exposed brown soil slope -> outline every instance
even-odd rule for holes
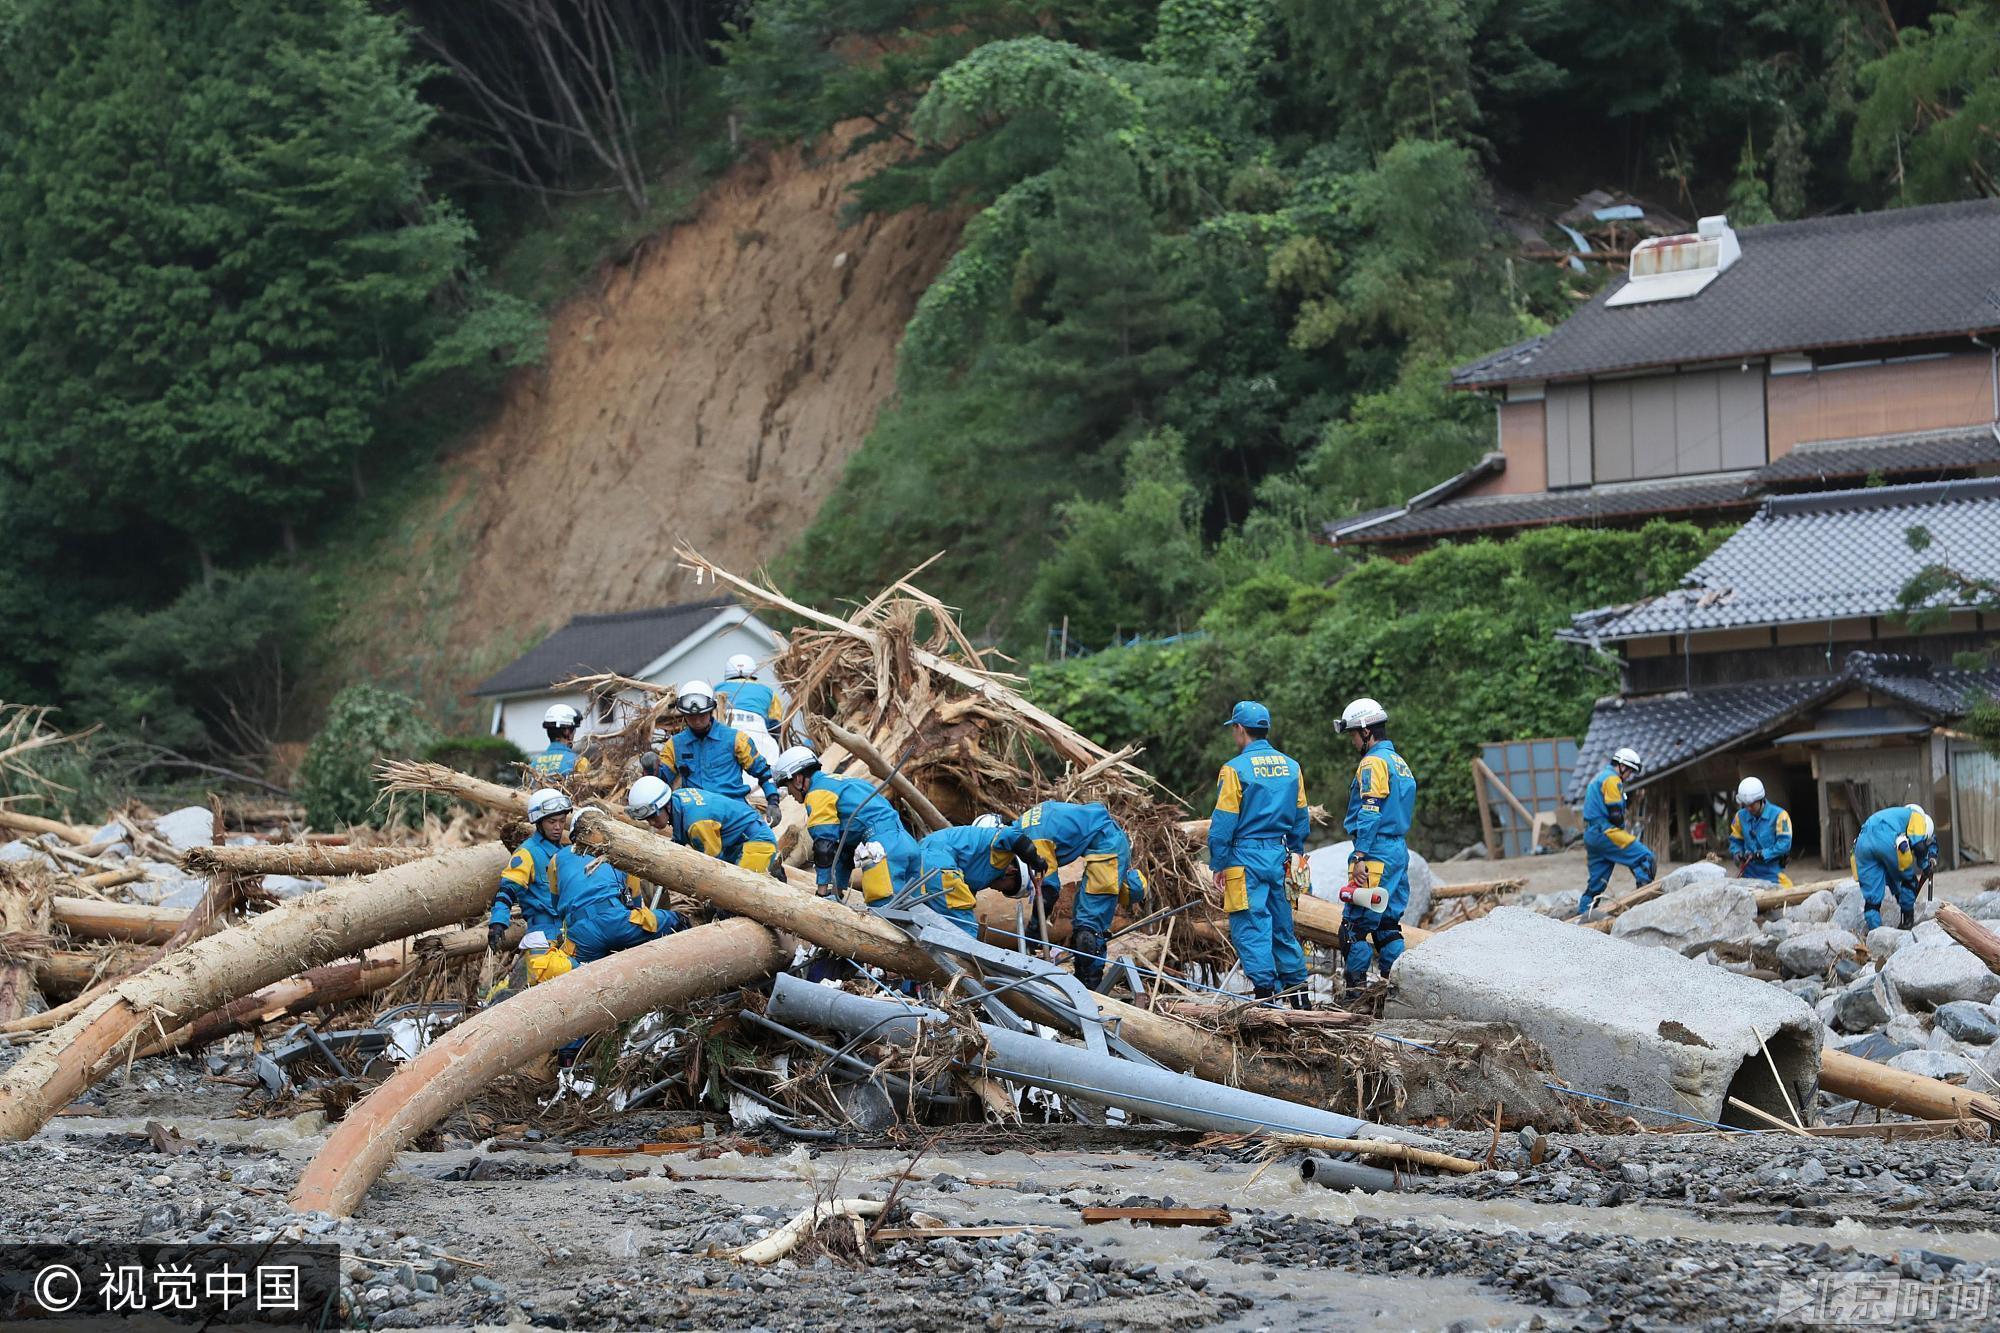
[[[811,163],[791,151],[761,155],[735,167],[706,193],[695,217],[665,233],[557,312],[551,323],[547,364],[510,382],[502,410],[445,463],[450,479],[432,531],[462,556],[456,589],[431,612],[448,622],[421,636],[441,645],[446,659],[421,672],[433,696],[463,689],[541,633],[574,614],[653,606],[694,594],[670,554],[682,537],[737,569],[778,555],[818,510],[893,388],[896,348],[916,301],[958,242],[959,219],[919,211],[841,225],[848,187],[884,161],[878,151],[841,159],[830,145]]]

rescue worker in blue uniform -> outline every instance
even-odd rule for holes
[[[1614,867],[1623,866],[1631,871],[1637,887],[1644,887],[1654,879],[1658,863],[1652,851],[1625,827],[1627,796],[1623,787],[1642,771],[1641,757],[1631,747],[1620,747],[1610,762],[1587,786],[1583,805],[1584,833],[1588,872],[1588,883],[1579,901],[1578,917],[1587,917],[1594,903],[1608,886]]]
[[[597,961],[607,955],[679,930],[684,923],[678,913],[654,908],[641,899],[641,882],[605,861],[577,851],[573,838],[560,850],[557,860],[563,891],[560,902],[566,938],[565,949],[578,965]],[[570,817],[572,832],[580,811]]]
[[[687,721],[683,730],[667,738],[660,751],[657,771],[663,776],[671,774],[676,787],[690,786],[756,804],[751,792],[760,791],[767,808],[777,802],[780,788],[769,764],[746,735],[715,720],[715,698],[707,683],[695,679],[679,687],[673,708]]]
[[[527,813],[534,830],[515,852],[501,875],[489,917],[488,950],[498,950],[515,908],[520,908],[527,933],[541,931],[551,943],[559,937],[563,923],[559,906],[558,853],[562,850],[567,822],[574,808],[569,796],[553,788],[543,788],[531,793]]]
[[[1139,911],[1148,892],[1144,875],[1131,866],[1132,851],[1129,837],[1102,804],[1044,801],[1024,812],[1018,823],[1046,868],[1040,889],[1045,919],[1060,895],[1059,869],[1063,864],[1081,859],[1085,874],[1072,910],[1072,928],[1068,948],[1074,956],[1074,975],[1092,990],[1102,981],[1111,922],[1121,904],[1130,912]]]
[[[1240,753],[1221,767],[1208,836],[1209,862],[1214,882],[1228,914],[1229,932],[1241,966],[1259,1000],[1287,991],[1295,1008],[1308,1008],[1306,963],[1292,924],[1292,892],[1297,880],[1295,860],[1302,861],[1310,814],[1300,765],[1269,744],[1270,712],[1262,703],[1246,700],[1236,704],[1226,724]]]
[[[1881,909],[1886,896],[1892,891],[1900,911],[1899,928],[1913,929],[1916,897],[1935,870],[1939,854],[1934,824],[1920,805],[1912,804],[1889,807],[1870,816],[1863,824],[1856,839],[1850,866],[1860,885],[1864,904],[1864,918],[1869,931],[1881,925]]]
[[[1344,827],[1353,842],[1348,868],[1348,882],[1339,893],[1343,904],[1342,934],[1345,938],[1344,983],[1350,991],[1364,986],[1371,962],[1386,976],[1405,949],[1400,923],[1409,898],[1407,835],[1413,821],[1417,784],[1407,764],[1386,735],[1387,712],[1375,699],[1361,698],[1348,705],[1336,729],[1349,735],[1361,756],[1351,783]]]
[[[632,817],[670,835],[675,842],[725,862],[760,873],[770,873],[777,853],[777,838],[767,822],[747,803],[690,786],[671,791],[662,779],[650,775],[637,780],[627,795],[627,811]]]
[[[921,896],[915,900],[947,917],[977,939],[979,928],[975,913],[977,891],[998,886],[1012,897],[1041,883],[1049,870],[1026,832],[989,813],[968,826],[955,826],[930,833],[919,841]]]
[[[716,686],[714,692],[719,703],[731,711],[730,724],[744,730],[753,720],[770,736],[777,737],[785,715],[784,706],[773,687],[756,679],[756,663],[748,654],[734,654],[727,660],[724,678]]]
[[[895,895],[916,882],[920,874],[920,853],[889,799],[870,782],[823,773],[818,755],[805,746],[792,746],[781,754],[774,771],[791,795],[805,807],[818,892],[836,898],[846,889],[858,862],[862,869],[862,888],[865,904],[879,909]]]
[[[543,729],[549,740],[548,748],[530,757],[529,766],[534,776],[541,779],[587,773],[591,762],[575,748],[575,734],[581,720],[578,711],[569,705],[558,703],[549,707],[544,715]]]
[[[1730,822],[1729,853],[1737,864],[1739,876],[1789,886],[1790,881],[1784,872],[1793,844],[1792,822],[1788,811],[1768,800],[1764,784],[1755,776],[1743,778],[1736,792],[1737,811]]]

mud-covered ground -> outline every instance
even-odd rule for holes
[[[1891,1324],[1946,1328],[2000,1327],[2000,1300],[1988,1300],[1986,1265],[2000,1265],[2000,1156],[1982,1144],[1696,1135],[1548,1136],[1541,1162],[1515,1164],[1528,1145],[1504,1135],[1496,1172],[1412,1181],[1403,1193],[1339,1193],[1300,1181],[1293,1162],[1193,1147],[1193,1135],[1053,1128],[835,1146],[723,1135],[674,1155],[572,1156],[571,1145],[632,1145],[658,1135],[671,1116],[627,1117],[571,1139],[497,1148],[447,1137],[438,1151],[406,1153],[349,1221],[290,1212],[286,1193],[324,1137],[319,1118],[237,1118],[246,1094],[189,1066],[147,1061],[109,1082],[30,1143],[0,1145],[0,1242],[306,1238],[340,1245],[349,1322],[358,1327],[770,1328],[1234,1328],[1767,1328],[1850,1307],[1804,1305],[1863,1282]],[[766,1234],[818,1196],[887,1196],[893,1188],[901,1217],[957,1225],[1027,1225],[1047,1230],[1002,1237],[887,1242],[865,1266],[848,1250],[807,1249],[771,1268],[744,1268],[716,1252]],[[1081,1206],[1130,1203],[1222,1206],[1233,1220],[1219,1229],[1081,1223]],[[173,1126],[190,1147],[161,1153],[143,1131],[150,1120]],[[1455,1151],[1484,1157],[1486,1135],[1444,1134]]]

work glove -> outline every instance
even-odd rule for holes
[[[1286,885],[1288,897],[1292,905],[1296,907],[1301,897],[1309,893],[1311,884],[1309,862],[1303,854],[1292,854],[1289,859]]]
[[[659,934],[659,922],[653,909],[642,905],[631,910],[628,914],[628,921],[650,934]]]
[[[492,952],[498,952],[502,948],[504,936],[508,928],[507,923],[497,922],[490,922],[487,931],[487,951]]]

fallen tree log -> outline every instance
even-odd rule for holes
[[[187,909],[109,902],[93,899],[59,896],[51,900],[51,921],[74,938],[157,944],[165,943],[182,927],[188,915]]]
[[[1516,877],[1492,880],[1474,881],[1458,884],[1437,883],[1432,892],[1432,902],[1449,899],[1494,894],[1518,892],[1525,887],[1525,880]]]
[[[267,874],[309,878],[319,876],[343,876],[367,874],[424,858],[431,853],[424,849],[409,847],[380,847],[362,848],[308,843],[287,845],[194,847],[181,858],[184,869],[206,876],[224,875],[254,876]]]
[[[120,945],[112,949],[99,951],[64,950],[51,952],[38,960],[36,967],[36,982],[45,998],[53,1002],[72,999],[107,975],[121,975],[131,970],[132,963],[143,961],[150,953],[138,946]]]
[[[895,927],[877,917],[706,857],[659,835],[588,810],[576,826],[579,843],[601,853],[619,869],[809,941],[837,955],[920,980],[942,982],[948,979],[931,957]],[[1174,1019],[1102,996],[1099,1008],[1127,1040],[1167,1066],[1214,1081],[1310,1105],[1324,1105],[1330,1091],[1312,1071],[1246,1055],[1226,1039]],[[1043,1022],[1051,1020],[1013,992],[1002,998]]]
[[[53,835],[73,847],[85,847],[92,843],[95,831],[55,820],[39,817],[0,807],[0,826],[31,836]]]
[[[0,1022],[18,1018],[27,1005],[31,993],[37,989],[37,966],[46,958],[50,947],[50,898],[45,877],[35,872],[0,874]]]
[[[1976,956],[1991,970],[2000,973],[2000,936],[1981,924],[1954,904],[1944,903],[1939,906],[1936,919],[1947,935]]]
[[[931,831],[938,831],[950,826],[950,822],[916,786],[886,759],[872,743],[862,736],[826,718],[818,718],[814,721],[832,739],[862,761],[875,775],[878,781],[884,781],[928,824]]]
[[[1331,949],[1339,947],[1339,934],[1343,912],[1341,904],[1303,894],[1293,908],[1294,931],[1298,939]],[[1437,933],[1405,922],[1400,929],[1406,946],[1413,947]]]
[[[289,902],[235,929],[199,940],[112,986],[26,1052],[0,1079],[0,1139],[26,1139],[117,1062],[148,1028],[161,1038],[229,1000],[304,970],[375,944],[466,920],[488,907],[507,853],[496,844],[447,853]]]
[[[1992,1127],[2000,1126],[2000,1100],[1938,1080],[1897,1070],[1829,1047],[1823,1050],[1819,1084],[1820,1090],[1919,1119],[1978,1120]]]
[[[502,1074],[571,1041],[656,1009],[682,1007],[696,999],[759,981],[788,962],[792,951],[775,933],[751,920],[741,918],[700,926],[614,954],[532,988],[450,1030],[349,1111],[302,1174],[290,1200],[295,1210],[348,1215],[401,1148]]]

